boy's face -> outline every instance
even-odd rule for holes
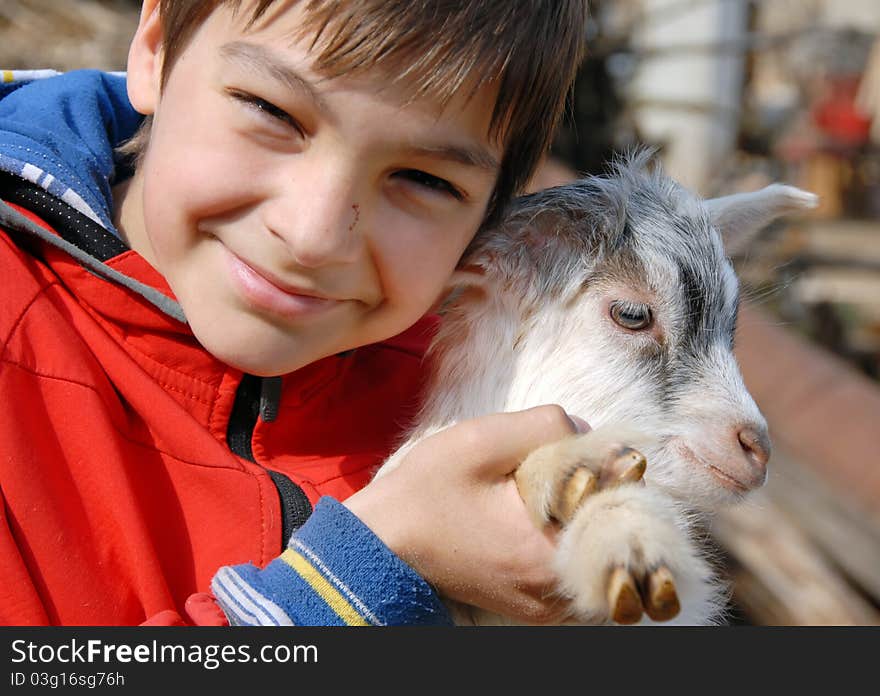
[[[129,92],[136,109],[155,115],[148,150],[132,183],[118,191],[118,222],[129,243],[161,272],[179,300],[198,339],[216,357],[247,372],[266,375],[289,372],[328,355],[388,338],[411,326],[432,306],[482,219],[495,182],[502,150],[487,136],[494,95],[484,90],[468,101],[459,98],[444,109],[426,99],[408,103],[380,77],[323,79],[311,69],[311,59],[303,43],[291,40],[302,3],[247,31],[247,3],[237,17],[222,6],[201,26],[172,69],[164,89],[159,93],[161,31],[149,0],[129,57]]]

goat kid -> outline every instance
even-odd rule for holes
[[[378,471],[378,477],[397,467],[415,443],[461,420],[553,402],[590,423],[594,430],[537,449],[515,473],[519,490],[537,525],[562,524],[555,566],[561,596],[571,600],[577,624],[670,621],[681,624],[718,623],[726,595],[696,535],[694,523],[720,506],[737,501],[764,482],[770,449],[766,422],[745,387],[732,350],[739,299],[738,282],[724,248],[742,248],[751,237],[777,217],[817,205],[815,195],[778,183],[756,192],[703,201],[648,164],[651,154],[643,152],[616,164],[608,177],[593,177],[518,198],[499,224],[478,234],[454,275],[442,325],[429,354],[432,370],[420,416],[405,442]],[[449,602],[457,623],[496,624],[510,621],[479,609]]]

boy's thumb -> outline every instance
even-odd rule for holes
[[[451,435],[453,430],[457,430],[456,436],[461,438],[457,446],[472,450],[460,452],[476,465],[479,473],[496,476],[509,474],[516,470],[520,463],[534,450],[546,444],[580,433],[588,432],[591,428],[584,420],[576,416],[570,416],[559,405],[544,405],[520,411],[493,414],[462,422],[447,432]]]

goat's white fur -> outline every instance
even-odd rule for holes
[[[719,230],[738,246],[777,216],[816,204],[814,195],[778,184],[758,192],[702,202],[658,171],[646,172],[647,155],[637,155],[607,178],[594,178],[517,201],[502,224],[477,236],[452,283],[456,289],[430,352],[433,373],[417,423],[398,451],[380,469],[379,476],[399,465],[417,442],[457,422],[482,415],[555,403],[588,421],[595,430],[576,439],[585,460],[606,450],[611,442],[635,444],[647,457],[646,487],[627,485],[590,495],[562,531],[556,562],[560,594],[573,602],[579,623],[608,622],[606,585],[610,568],[620,564],[637,572],[665,565],[673,574],[683,610],[672,624],[716,623],[726,595],[693,531],[696,517],[741,497],[721,485],[715,464],[737,467],[737,427],[767,428],[744,384],[732,353],[733,316],[737,310],[738,284],[723,248]],[[608,318],[608,301],[622,297],[651,304],[660,335],[621,331]],[[458,622],[505,623],[506,619],[476,609],[454,613]],[[552,465],[543,486],[533,485],[545,521],[552,489]],[[556,443],[540,456],[553,458]]]

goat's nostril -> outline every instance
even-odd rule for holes
[[[768,435],[764,432],[748,428],[742,428],[738,434],[738,439],[745,454],[752,464],[762,469],[766,467],[770,456],[771,446]]]

